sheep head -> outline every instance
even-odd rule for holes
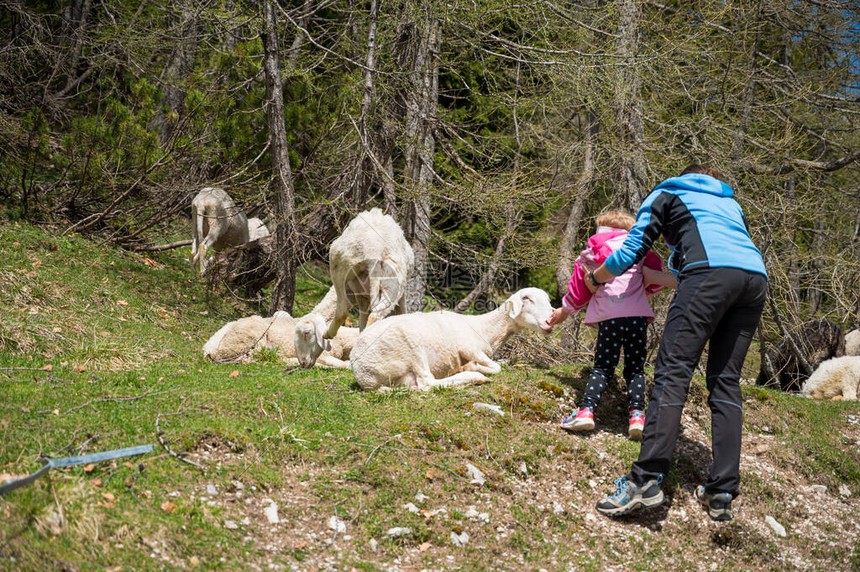
[[[322,352],[331,350],[331,340],[322,337],[328,328],[324,318],[317,314],[310,314],[296,321],[294,333],[294,344],[296,352],[296,356],[301,366],[305,368],[309,368],[313,366]]]
[[[526,328],[548,334],[552,331],[552,327],[547,325],[546,323],[553,311],[549,296],[546,292],[538,288],[525,288],[516,292],[506,301],[504,306],[510,318],[521,328]]]

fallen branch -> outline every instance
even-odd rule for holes
[[[147,245],[127,246],[129,250],[140,252],[152,252],[163,251],[182,247],[191,245],[193,241],[191,238],[186,240],[182,240],[167,244],[159,245]]]
[[[162,437],[163,433],[160,429],[159,423],[162,416],[168,416],[181,414],[178,411],[177,413],[167,414],[163,414],[159,413],[157,416],[155,425],[156,429],[156,436],[159,443],[164,449],[166,452],[180,461],[201,469],[205,470],[204,466],[184,457],[185,453],[180,453],[172,450]]]
[[[390,438],[375,447],[370,453],[364,463],[366,465],[377,451],[378,450],[386,445],[390,442],[398,439],[402,436],[397,435]]]

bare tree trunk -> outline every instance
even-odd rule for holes
[[[284,116],[282,84],[276,10],[272,0],[263,0],[265,31],[263,35],[265,54],[264,68],[266,81],[266,109],[269,132],[269,147],[272,165],[272,177],[269,188],[274,205],[275,225],[275,243],[274,262],[276,269],[276,277],[271,300],[271,312],[280,311],[292,312],[295,293],[296,263],[295,251],[296,247],[295,200]]]
[[[761,34],[759,28],[759,22],[761,17],[762,9],[760,6],[753,23],[756,30],[750,58],[748,75],[746,84],[744,89],[740,128],[735,135],[732,147],[731,154],[732,161],[736,163],[742,159],[744,151],[744,139],[750,124],[754,100],[757,70],[757,55],[761,38]]]
[[[498,241],[488,267],[482,274],[476,286],[455,306],[454,311],[460,313],[464,311],[480,296],[492,289],[496,275],[500,267],[505,248],[508,240],[513,235],[520,223],[522,217],[513,205],[509,203],[506,210],[504,231]],[[512,111],[515,139],[517,143],[513,164],[511,182],[512,187],[516,186],[519,175],[523,146],[520,129],[518,109],[518,103],[520,84],[520,66],[518,62],[516,69],[516,80]]]
[[[620,16],[618,54],[623,58],[619,66],[616,87],[616,98],[618,110],[617,127],[621,145],[619,188],[622,193],[626,208],[632,211],[636,210],[644,197],[647,181],[646,164],[644,154],[644,125],[642,117],[642,104],[640,96],[640,74],[636,57],[639,46],[639,22],[641,15],[638,0],[622,0],[620,8]]]
[[[567,285],[572,274],[575,249],[575,240],[581,221],[583,211],[590,192],[594,169],[593,155],[594,151],[593,141],[596,134],[597,126],[596,118],[590,110],[587,115],[587,124],[584,131],[583,152],[583,165],[581,175],[574,185],[571,193],[574,198],[567,220],[564,226],[560,243],[560,253],[556,271],[556,278],[559,297],[563,297],[567,289]]]
[[[160,78],[160,84],[164,93],[164,101],[171,114],[177,117],[183,113],[186,92],[181,83],[183,79],[191,70],[194,54],[197,48],[197,11],[184,4],[181,9],[181,21],[177,28],[177,34],[178,38],[168,64],[164,69]],[[160,113],[155,122],[159,129],[159,139],[164,144],[169,141],[173,131],[175,123],[163,113]]]
[[[439,21],[429,16],[422,22],[404,24],[412,29],[410,41],[414,48],[410,69],[410,79],[407,83],[405,133],[406,140],[404,181],[408,195],[412,198],[409,204],[405,231],[415,256],[415,266],[407,285],[407,311],[420,311],[423,307],[426,288],[425,282],[429,257],[428,243],[431,235],[430,220],[431,204],[429,190],[434,176],[433,159],[435,144],[432,124],[435,118],[435,110],[438,100],[438,55],[441,41]],[[423,12],[430,6],[425,4]]]
[[[378,0],[371,0],[369,11],[368,35],[364,83],[364,91],[360,109],[360,115],[358,123],[358,148],[351,185],[351,205],[354,211],[362,210],[367,202],[374,169],[375,153],[374,142],[369,133],[368,124],[370,122],[375,95],[374,74],[376,70],[376,39],[378,15]]]

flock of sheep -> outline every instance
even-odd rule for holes
[[[275,350],[282,361],[307,368],[315,365],[351,369],[360,387],[368,390],[404,387],[422,390],[487,381],[485,375],[498,373],[502,368],[491,356],[513,334],[526,328],[548,334],[553,330],[546,322],[553,310],[548,293],[535,287],[518,290],[498,308],[482,315],[465,315],[447,311],[405,313],[406,282],[415,262],[412,250],[397,222],[377,208],[358,214],[331,245],[329,258],[332,286],[325,296],[307,315],[297,318],[280,311],[271,317],[250,316],[225,324],[203,346],[204,357],[216,362],[245,362],[264,347]],[[192,201],[193,238],[191,264],[204,273],[206,249],[220,250],[269,235],[260,219],[248,219],[222,188],[204,188]],[[860,382],[860,329],[841,336],[841,344],[831,359],[816,361],[817,368],[802,385],[801,392],[806,397],[856,399]],[[358,307],[358,328],[342,326],[352,306]]]
[[[247,361],[262,348],[273,348],[285,362],[311,367],[315,365],[352,369],[359,386],[367,390],[403,387],[425,390],[435,387],[460,385],[485,381],[485,374],[499,373],[501,366],[491,358],[508,337],[525,328],[549,334],[552,330],[546,323],[553,310],[548,293],[536,288],[525,288],[515,293],[499,308],[481,315],[463,315],[447,311],[405,313],[406,282],[414,264],[413,251],[396,221],[377,208],[357,214],[330,247],[329,266],[333,286],[321,301],[305,316],[296,319],[285,312],[277,312],[271,317],[250,316],[225,324],[203,346],[204,357],[217,362]],[[248,224],[224,191],[206,188],[193,202],[194,231],[191,263],[203,271],[205,250],[210,247],[216,250],[240,243],[232,242]],[[352,306],[358,307],[358,328],[343,327]],[[201,224],[200,220],[208,217],[218,223]]]

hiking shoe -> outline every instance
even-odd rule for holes
[[[575,431],[586,431],[594,429],[595,425],[593,415],[593,411],[591,407],[584,407],[573,411],[567,418],[565,418],[560,424],[563,429]]]
[[[716,521],[724,521],[731,520],[733,517],[731,506],[732,502],[732,494],[726,492],[710,494],[705,491],[705,487],[700,485],[695,489],[694,494],[695,498],[706,508],[710,517]]]
[[[628,434],[630,439],[637,441],[641,441],[645,422],[645,414],[642,410],[634,409],[630,409],[629,414],[629,421]]]
[[[657,479],[653,479],[640,486],[624,477],[615,480],[616,490],[611,494],[596,504],[596,509],[601,513],[608,516],[617,516],[629,513],[633,510],[642,507],[647,508],[661,505],[664,501],[664,495],[659,486],[663,476]]]

